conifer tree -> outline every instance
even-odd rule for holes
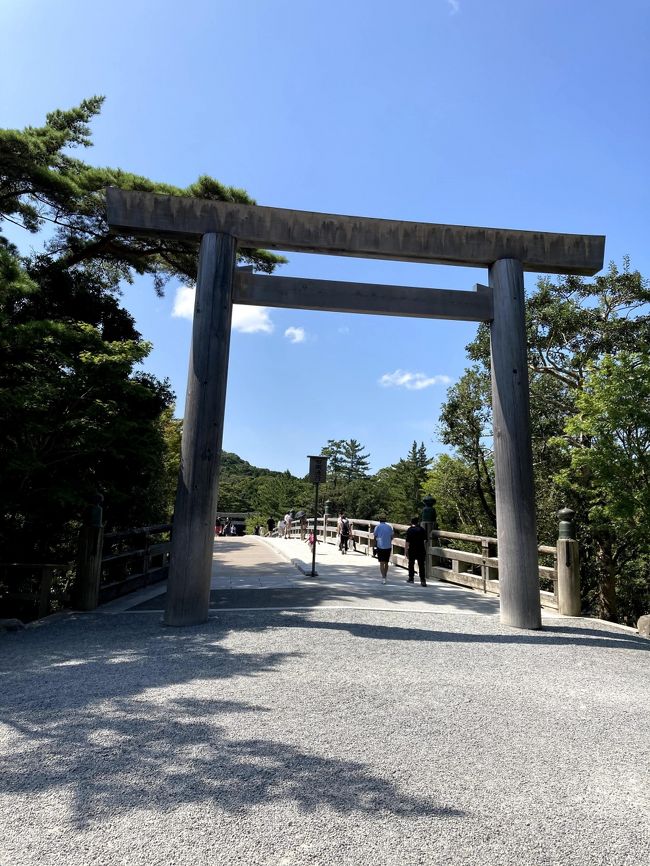
[[[349,439],[342,442],[343,471],[346,481],[350,482],[367,476],[369,471],[369,453],[364,453],[362,444],[355,439]]]

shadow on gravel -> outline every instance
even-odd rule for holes
[[[231,629],[214,622],[180,631],[162,629],[157,617],[129,615],[127,621],[104,617],[71,620],[4,638],[0,679],[0,720],[17,735],[12,752],[3,759],[0,794],[27,796],[45,794],[48,801],[70,804],[70,825],[77,829],[111,821],[116,814],[138,809],[168,812],[191,803],[211,801],[216,817],[220,811],[240,813],[263,803],[295,803],[305,813],[328,807],[340,813],[364,813],[406,816],[455,817],[464,813],[403,791],[398,785],[371,772],[364,764],[328,757],[281,741],[281,731],[265,740],[247,735],[247,717],[272,711],[275,695],[268,689],[269,708],[239,701],[183,697],[174,688],[191,681],[264,676],[298,653],[233,652],[220,644]],[[250,622],[244,622],[241,631],[249,631]]]
[[[283,626],[345,631],[354,636],[365,639],[371,638],[383,640],[413,641],[427,643],[459,643],[521,644],[543,646],[574,646],[584,648],[650,651],[650,640],[624,632],[611,631],[604,628],[585,628],[560,625],[544,625],[542,630],[525,630],[513,629],[505,633],[479,634],[460,630],[452,632],[423,628],[407,628],[396,626],[327,620],[310,619],[293,611],[279,612]],[[259,628],[266,628],[266,624],[261,624]]]
[[[325,605],[337,605],[344,606],[351,603],[365,602],[372,607],[381,593],[381,585],[377,579],[368,585],[360,581],[349,588],[335,585],[312,585],[270,588],[215,589],[210,592],[210,608],[214,610],[281,608],[315,608]],[[441,589],[435,583],[425,587],[406,585],[404,580],[400,584],[391,586],[389,592],[384,594],[392,602],[407,602],[430,603],[432,608],[443,601],[446,605],[457,607],[459,611],[494,615],[498,614],[498,604],[493,597],[486,597],[446,585]],[[166,592],[136,605],[130,610],[141,611],[149,610],[164,611],[166,602]]]

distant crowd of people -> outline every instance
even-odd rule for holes
[[[215,523],[215,536],[235,536],[243,534],[243,526],[240,530],[237,525],[229,518],[223,520],[217,516]]]

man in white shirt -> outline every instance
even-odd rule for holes
[[[393,529],[391,525],[387,523],[385,515],[379,515],[379,523],[375,528],[373,532],[379,565],[382,578],[382,583],[386,585],[388,568],[392,549]]]
[[[292,523],[292,516],[290,512],[287,512],[284,517],[285,529],[285,534],[284,532],[286,538],[290,538],[290,535]]]

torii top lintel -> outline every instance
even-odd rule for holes
[[[235,236],[240,247],[269,249],[475,267],[489,267],[498,259],[511,258],[521,261],[524,271],[592,276],[603,267],[605,236],[569,234],[435,224],[327,214],[132,191],[109,188],[107,192],[108,223],[112,229],[124,233],[173,236],[197,239],[208,232],[221,232]]]

